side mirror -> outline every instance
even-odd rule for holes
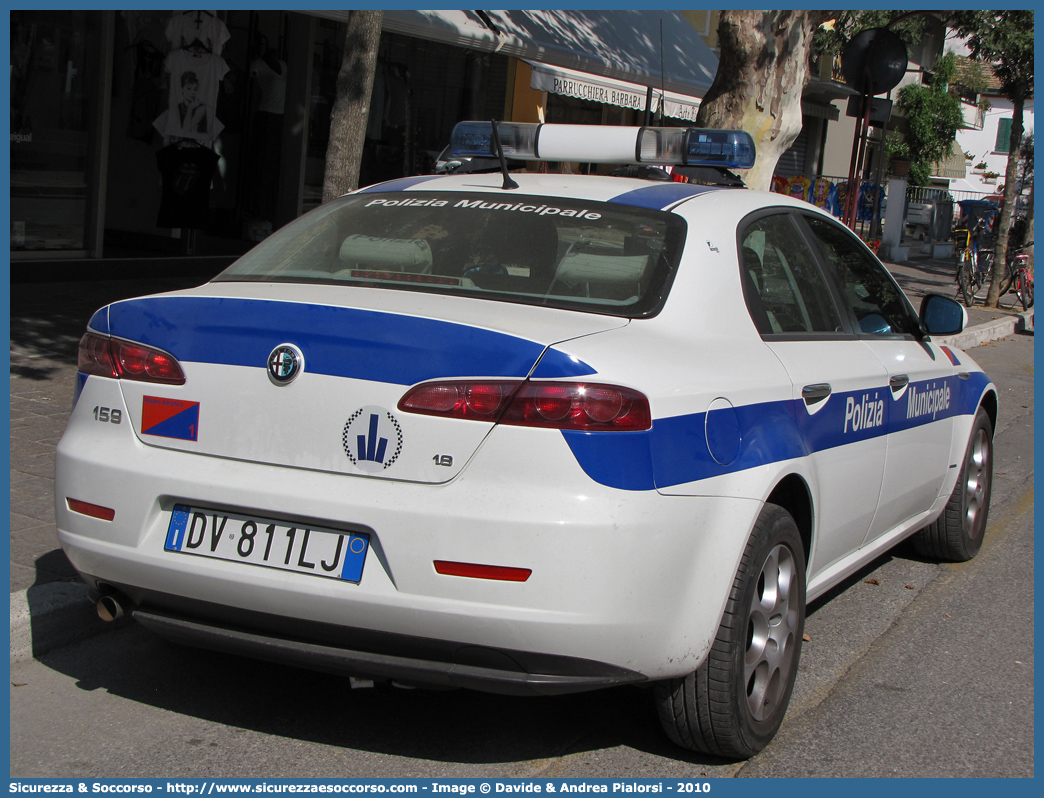
[[[922,300],[919,316],[922,329],[929,335],[952,335],[962,332],[967,324],[968,318],[967,312],[963,305],[949,298],[936,294],[928,294]]]

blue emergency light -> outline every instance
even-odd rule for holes
[[[682,128],[606,126],[501,122],[496,126],[505,158],[524,160],[567,161],[590,163],[706,166],[747,169],[754,165],[756,151],[752,137],[744,131]],[[498,157],[492,122],[467,121],[458,123],[452,133],[450,147],[453,156]]]

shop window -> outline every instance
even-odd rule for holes
[[[88,161],[90,157],[90,122],[96,83],[88,56],[91,35],[89,11],[10,11],[11,70],[11,143],[10,172],[11,250],[80,250],[85,248]]]

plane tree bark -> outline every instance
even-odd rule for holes
[[[751,10],[730,10],[722,12],[718,30],[720,51],[719,66],[712,84],[699,109],[696,124],[701,127],[743,129],[752,135],[758,153],[754,167],[740,172],[747,185],[754,189],[768,190],[778,159],[795,141],[802,128],[801,94],[810,77],[810,55],[814,33],[821,24],[837,15],[837,11]]]
[[[329,142],[327,147],[322,200],[326,202],[359,187],[360,169],[377,58],[383,11],[351,11],[347,24],[342,61],[337,78],[335,100],[332,108]]]

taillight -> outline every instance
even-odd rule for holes
[[[88,332],[80,339],[78,359],[78,370],[83,373],[112,378],[166,384],[184,384],[186,380],[182,370],[175,358],[163,351],[122,340]]]
[[[80,339],[78,354],[78,370],[83,373],[99,376],[114,378],[119,376],[111,356],[110,339],[106,336],[102,336],[88,332]]]
[[[651,428],[651,414],[647,398],[640,392],[624,387],[594,383],[566,382],[531,382],[466,381],[425,383],[410,390],[398,404],[400,411],[453,418],[497,422],[509,425],[590,431],[639,431]]]
[[[450,382],[425,383],[410,390],[398,403],[399,409],[406,412],[470,420],[497,421],[511,396],[519,388],[520,382],[483,381],[454,383]]]
[[[518,391],[500,421],[505,424],[591,431],[605,430],[624,431],[648,430],[651,426],[651,415],[648,400],[641,392],[618,386],[589,383],[526,382]]]

